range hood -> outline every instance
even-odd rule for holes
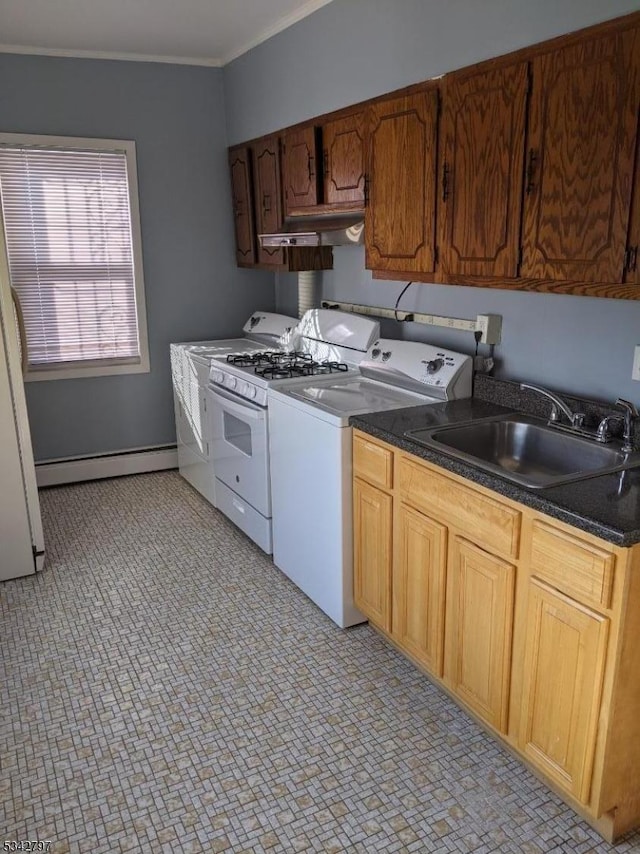
[[[361,245],[364,241],[364,217],[362,213],[332,213],[317,215],[309,215],[285,218],[283,231],[275,234],[258,234],[261,247],[299,247]]]

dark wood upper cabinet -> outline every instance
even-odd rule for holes
[[[319,129],[312,125],[285,132],[283,141],[284,147],[284,155],[283,159],[285,206],[287,213],[295,209],[312,207],[318,205],[321,199],[320,195],[318,154],[319,150],[318,139]]]
[[[282,188],[280,162],[280,140],[276,134],[259,140],[253,146],[253,157],[255,177],[255,199],[257,234],[276,233],[281,231],[283,222]],[[284,262],[284,249],[272,247],[263,247],[257,244],[258,263],[280,267]]]
[[[254,265],[256,258],[256,251],[253,204],[252,183],[251,152],[247,146],[239,146],[229,150],[229,161],[231,178],[237,265],[242,266]]]
[[[528,62],[521,62],[514,65],[471,74],[457,73],[445,78],[442,96],[443,102],[440,133],[440,157],[438,199],[438,238],[441,272],[473,276],[517,277],[518,271],[528,77]]]
[[[640,299],[640,11],[512,53],[330,114],[229,149],[238,265],[292,270],[331,267],[331,248],[325,247],[308,252],[259,248],[256,234],[283,231],[285,217],[365,210],[366,265],[374,277],[620,298]]]
[[[584,282],[618,283],[623,282],[630,213],[640,98],[640,30],[632,29],[586,41],[535,57],[532,62],[532,86],[527,153],[523,230],[523,258],[520,273],[523,277]]]
[[[378,271],[427,272],[435,269],[435,198],[438,95],[435,87],[419,93],[375,103],[370,106],[368,116],[369,136],[367,172],[370,180],[369,197],[365,221],[366,267]]]
[[[359,112],[324,124],[322,128],[323,156],[324,202],[331,205],[351,204],[356,203],[363,207],[365,198],[365,145],[364,112]]]
[[[364,208],[365,183],[364,153],[365,145],[364,112],[361,111],[329,121],[322,125],[310,125],[285,131],[283,145],[283,163],[285,206],[286,213],[305,212],[312,208],[319,208],[343,210]]]

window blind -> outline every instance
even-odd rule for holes
[[[29,367],[38,369],[108,360],[109,364],[140,362],[140,348],[136,302],[129,191],[126,152],[15,146],[0,147],[0,191],[5,227],[11,282],[19,297],[24,317]]]

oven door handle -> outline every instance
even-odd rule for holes
[[[265,418],[266,410],[259,406],[247,400],[241,399],[231,393],[218,387],[209,387],[212,397],[222,406],[226,409],[240,416],[254,420],[261,420]]]

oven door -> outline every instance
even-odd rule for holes
[[[271,498],[269,472],[267,409],[216,386],[209,388],[210,403],[211,457],[216,477],[265,517],[271,517]]]

